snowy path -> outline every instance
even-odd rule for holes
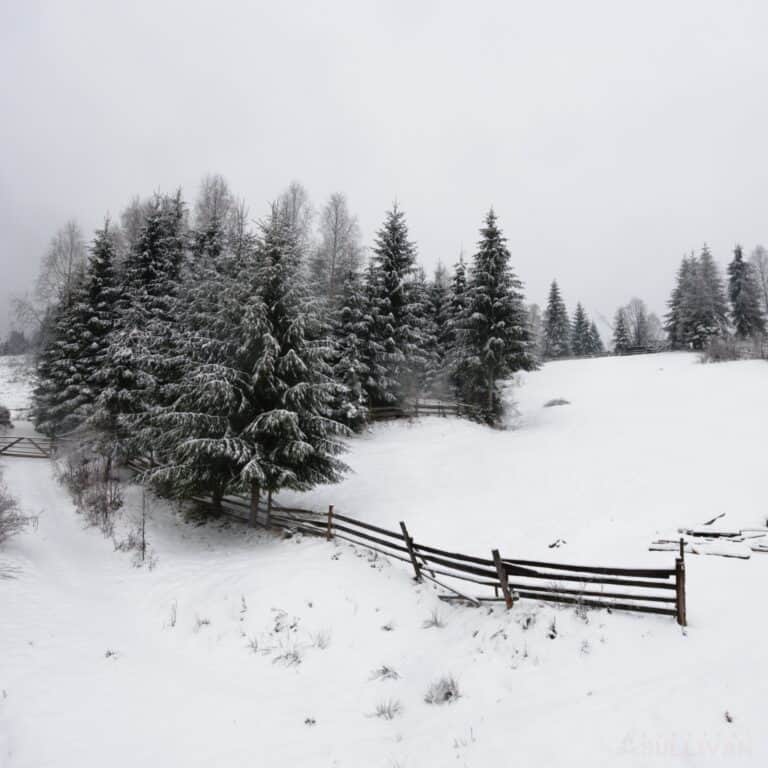
[[[429,586],[414,586],[405,567],[375,562],[345,546],[316,540],[281,541],[237,527],[197,527],[180,522],[160,503],[153,507],[150,541],[159,558],[155,570],[137,569],[93,528],[85,530],[46,461],[5,460],[2,466],[7,483],[29,512],[42,512],[39,527],[10,542],[0,553],[0,560],[21,568],[15,579],[0,580],[0,767],[5,768],[121,768],[131,766],[291,766],[485,766],[489,764],[532,766],[764,766],[768,760],[768,742],[764,722],[767,687],[764,593],[768,554],[743,561],[689,557],[689,630],[685,635],[669,618],[589,612],[586,623],[571,610],[525,603],[509,613],[444,606]],[[422,702],[428,684],[445,673],[456,676],[463,695],[456,703],[435,708]],[[451,446],[434,441],[432,421],[406,429],[425,456],[438,447],[446,457]],[[626,545],[641,554],[649,539],[648,519],[624,525]],[[391,467],[369,477],[369,498],[387,497]],[[403,714],[390,721],[369,716],[389,698],[402,702]],[[394,666],[401,679],[381,682],[368,677],[382,663]],[[449,511],[453,501],[438,482],[431,490]],[[446,626],[426,629],[422,623],[437,609]],[[278,657],[295,649],[302,663],[287,667]],[[435,525],[449,535],[451,519],[447,512]],[[490,441],[523,436],[522,432],[491,434]],[[128,491],[128,508],[138,507],[138,489]],[[588,528],[588,508],[580,510],[579,530]],[[561,387],[541,385],[538,400]],[[658,553],[652,562],[669,561],[670,553]],[[555,618],[557,638],[547,636]],[[546,412],[541,419],[564,419]]]

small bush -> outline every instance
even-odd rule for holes
[[[330,632],[327,630],[322,630],[312,636],[312,645],[320,650],[326,650],[330,646],[331,636]]]
[[[395,669],[387,665],[383,665],[371,673],[370,680],[397,680],[400,676]]]
[[[11,537],[20,533],[31,523],[35,523],[35,519],[20,513],[16,499],[11,494],[0,477],[0,545]]]
[[[0,428],[13,428],[10,411],[5,405],[0,405]]]
[[[547,637],[550,639],[554,639],[558,636],[558,632],[556,624],[556,620],[557,619],[553,618],[549,626],[547,633]]]
[[[300,651],[295,647],[287,649],[273,659],[273,664],[280,664],[284,666],[297,666],[301,663],[302,659]]]
[[[568,405],[572,403],[566,399],[562,398],[556,398],[548,401],[544,404],[545,408]]]
[[[402,713],[403,708],[401,702],[398,700],[388,700],[377,705],[374,714],[375,717],[391,720]]]
[[[705,347],[701,357],[702,362],[723,362],[736,360],[741,357],[739,347],[734,337],[715,337],[711,338]]]
[[[445,623],[438,611],[436,609],[431,612],[429,617],[423,622],[422,627],[426,629],[431,628],[445,628]]]
[[[424,698],[426,703],[440,705],[456,701],[460,696],[458,684],[456,680],[451,676],[447,676],[441,678],[430,685]]]

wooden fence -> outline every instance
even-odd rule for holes
[[[410,402],[400,406],[378,406],[368,409],[369,419],[373,421],[387,420],[403,418],[415,418],[428,415],[449,416],[470,415],[481,411],[480,407],[455,401],[426,400]]]
[[[337,513],[331,505],[327,514],[272,504],[270,511],[263,503],[260,508],[261,523],[331,539],[336,538],[400,561],[411,567],[418,582],[425,579],[435,583],[452,594],[440,596],[442,600],[467,602],[477,606],[486,601],[502,601],[510,609],[518,599],[526,599],[597,608],[659,614],[674,617],[680,625],[686,626],[685,564],[682,539],[674,568],[634,568],[575,565],[502,557],[498,550],[493,550],[488,558],[447,551],[416,542],[404,522],[394,531]],[[249,504],[244,498],[227,497],[223,504],[228,511],[241,519],[249,516]],[[480,596],[468,595],[464,583],[485,587],[485,593]]]

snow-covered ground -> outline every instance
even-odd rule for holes
[[[560,608],[522,601],[511,611],[445,606],[430,585],[414,585],[406,568],[339,544],[298,537],[286,541],[232,524],[199,527],[182,522],[166,504],[153,503],[149,539],[158,559],[154,569],[131,567],[131,558],[83,523],[45,461],[7,459],[1,463],[7,484],[29,513],[40,513],[39,527],[4,545],[0,561],[15,569],[15,578],[0,580],[0,764],[4,768],[136,766],[488,766],[764,766],[768,759],[765,585],[768,554],[744,560],[688,556],[689,628],[684,632],[670,618]],[[724,528],[765,525],[763,436],[768,435],[768,365],[756,362],[701,366],[693,355],[667,355],[554,363],[527,377],[512,392],[520,411],[516,430],[494,432],[459,420],[431,418],[410,424],[385,424],[352,441],[348,461],[356,472],[341,484],[290,499],[318,509],[331,502],[347,513],[391,525],[404,518],[418,540],[485,554],[493,545],[510,555],[621,565],[672,564],[673,554],[647,552],[650,540],[725,512]],[[423,702],[430,683],[453,674],[462,696],[440,707]],[[401,712],[390,720],[373,715],[386,702],[400,702]],[[396,670],[399,679],[370,679],[383,664]],[[139,489],[127,489],[127,510],[139,507]],[[546,400],[568,398],[570,405],[543,409]],[[423,627],[435,611],[444,627]],[[554,551],[546,546],[559,537],[567,542]]]

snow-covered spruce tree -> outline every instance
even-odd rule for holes
[[[83,299],[82,334],[85,344],[79,364],[88,387],[83,389],[84,404],[81,412],[86,426],[91,427],[96,423],[104,427],[99,418],[99,400],[110,383],[109,374],[110,344],[111,335],[115,327],[121,295],[115,268],[117,257],[117,241],[111,224],[107,219],[102,229],[97,231],[91,250]],[[98,453],[106,457],[105,474],[109,476],[113,459],[111,430],[96,429],[91,443]]]
[[[535,369],[535,363],[530,353],[530,341],[521,283],[512,271],[506,240],[497,224],[497,216],[492,208],[486,216],[477,250],[474,256],[468,285],[466,306],[458,330],[458,340],[461,346],[461,360],[456,374],[463,402],[475,406],[484,421],[492,425],[498,425],[503,408],[498,381],[517,371]]]
[[[752,264],[744,260],[741,246],[737,245],[734,250],[734,256],[728,267],[728,292],[731,305],[731,316],[734,329],[737,336],[743,339],[752,337],[765,331],[765,317],[762,310],[761,303],[760,289],[754,274]]]
[[[378,340],[383,350],[385,364],[387,368],[387,380],[379,382],[382,388],[381,397],[372,399],[371,405],[403,404],[407,399],[418,395],[419,383],[419,371],[424,362],[424,340],[422,336],[420,315],[422,306],[414,286],[415,258],[416,253],[415,246],[408,238],[408,231],[404,214],[396,204],[386,215],[385,220],[377,235],[373,252],[376,294],[372,308]]]
[[[144,428],[155,437],[155,454],[162,457],[161,464],[149,473],[149,479],[158,491],[177,497],[210,495],[214,510],[219,511],[224,493],[236,483],[239,467],[232,454],[237,452],[237,443],[229,419],[243,403],[249,391],[247,377],[237,367],[242,341],[242,316],[256,292],[253,253],[241,249],[238,257],[231,256],[221,247],[221,233],[213,233],[215,226],[210,220],[203,229],[209,236],[195,239],[195,247],[180,290],[179,303],[183,309],[177,318],[175,344],[184,365],[178,380],[173,386],[173,397],[168,403],[155,408],[148,417]]]
[[[571,352],[570,345],[571,327],[566,308],[556,280],[552,281],[546,309],[544,314],[543,357],[551,359],[570,356]]]
[[[69,289],[58,307],[53,332],[39,362],[38,385],[35,395],[35,419],[37,428],[45,434],[53,435],[68,432],[81,426],[92,414],[100,389],[101,373],[108,347],[108,336],[113,327],[119,294],[114,271],[115,249],[115,238],[107,219],[103,228],[97,231],[87,264],[72,276]]]
[[[83,274],[71,282],[66,295],[53,311],[49,331],[46,336],[46,343],[39,356],[37,363],[37,384],[33,392],[33,420],[38,431],[50,436],[60,435],[78,427],[83,420],[82,407],[86,400],[80,393],[87,385],[79,362],[84,353],[84,345],[81,335],[84,319],[82,305],[85,278]]]
[[[423,268],[419,267],[415,271],[411,287],[414,307],[413,311],[419,343],[419,354],[414,356],[412,373],[414,398],[418,399],[421,394],[434,394],[433,390],[439,388],[439,383],[441,371],[441,357],[437,334],[437,325],[431,302],[430,287],[427,282]]]
[[[256,275],[261,307],[249,319],[258,342],[259,352],[253,372],[255,389],[261,411],[242,432],[260,448],[260,472],[241,471],[241,481],[250,484],[253,496],[257,485],[266,490],[270,507],[272,494],[284,487],[304,491],[318,484],[338,481],[347,467],[336,457],[346,449],[339,438],[349,433],[346,427],[332,418],[332,408],[338,385],[333,381],[324,350],[308,342],[308,337],[323,335],[312,325],[319,321],[308,310],[308,294],[294,232],[276,210],[263,225],[256,255]]]
[[[461,396],[458,378],[458,374],[462,355],[458,331],[465,313],[467,298],[467,277],[466,266],[462,252],[457,263],[455,264],[449,290],[448,317],[445,332],[445,365],[447,381],[451,388],[453,394],[457,399]]]
[[[349,431],[331,416],[337,389],[321,348],[307,340],[314,318],[308,310],[308,294],[292,228],[277,206],[263,224],[255,253],[242,258],[222,283],[220,309],[210,326],[211,338],[179,385],[177,400],[159,416],[176,446],[165,466],[153,472],[153,477],[183,490],[195,483],[200,466],[217,465],[218,478],[225,479],[220,490],[237,489],[250,492],[253,523],[262,493],[266,492],[270,508],[272,494],[284,487],[305,490],[319,483],[337,481],[346,467],[337,457],[345,449],[340,439]]]
[[[572,354],[578,357],[584,356],[591,354],[590,333],[589,322],[585,310],[579,301],[575,311],[571,329],[571,348]]]
[[[618,355],[626,354],[631,346],[631,342],[625,316],[624,309],[622,308],[617,310],[614,321],[613,338],[614,353]]]
[[[373,333],[371,317],[362,276],[354,272],[349,272],[343,285],[334,324],[334,344],[333,377],[343,387],[338,403],[334,410],[335,418],[358,431],[367,421],[369,399],[367,386],[376,364],[372,337]]]
[[[391,368],[385,346],[387,335],[388,318],[381,316],[379,312],[381,302],[380,273],[371,259],[363,275],[363,296],[366,313],[362,347],[363,359],[367,375],[363,383],[369,408],[375,406],[392,402],[392,393],[396,387],[396,383],[392,376]]]
[[[676,283],[668,303],[669,310],[665,316],[664,330],[667,332],[672,348],[686,348],[690,345],[691,320],[693,291],[693,287],[697,265],[697,261],[694,255],[683,258],[676,276]]]
[[[439,262],[428,290],[429,314],[432,334],[429,338],[430,345],[428,349],[428,364],[425,387],[428,393],[436,397],[445,398],[449,393],[448,383],[450,350],[452,343],[451,312],[451,285],[448,271],[443,264]]]
[[[156,433],[151,430],[150,416],[153,410],[169,402],[173,395],[168,386],[179,377],[184,361],[176,349],[174,320],[178,307],[177,297],[181,271],[187,244],[185,207],[179,190],[174,196],[156,196],[144,207],[145,219],[137,240],[126,261],[117,321],[110,337],[110,348],[102,373],[101,390],[92,422],[112,442],[111,454],[118,456],[154,453]]]
[[[705,244],[698,259],[694,284],[692,342],[695,349],[702,349],[711,337],[726,334],[728,327],[728,308],[723,285],[719,270],[707,246]]]
[[[589,329],[589,354],[596,356],[603,354],[605,350],[600,334],[595,322],[591,321]]]

